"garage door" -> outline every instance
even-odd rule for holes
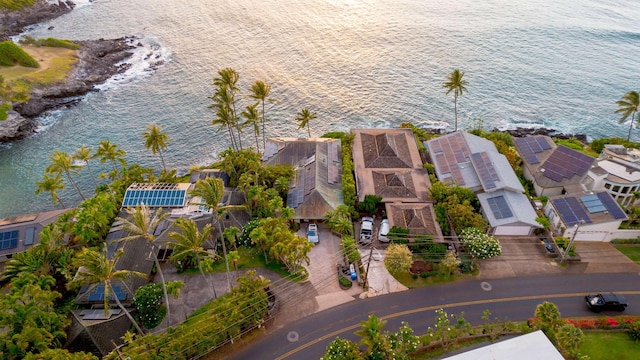
[[[501,235],[522,236],[526,236],[530,235],[531,229],[531,227],[527,226],[499,226],[494,229],[494,235]]]

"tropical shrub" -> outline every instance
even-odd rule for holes
[[[159,325],[166,314],[167,309],[163,305],[163,292],[162,285],[158,283],[150,283],[139,288],[135,293],[133,300],[133,305],[136,310],[135,315],[136,320],[148,329],[152,329]]]
[[[640,321],[636,321],[627,325],[628,333],[631,339],[636,342],[640,341]]]
[[[391,274],[396,274],[407,271],[411,268],[413,256],[407,245],[399,244],[390,244],[387,249],[386,255],[384,261],[385,264],[388,270]]]
[[[50,37],[45,39],[36,39],[30,36],[25,36],[19,40],[19,44],[30,45],[40,47],[54,47],[65,48],[74,50],[78,50],[82,47],[78,44],[74,43],[73,41],[67,40],[58,39]]]
[[[460,241],[467,247],[468,251],[474,258],[482,260],[501,255],[501,247],[498,240],[494,237],[486,234],[475,228],[467,228],[461,232]]]
[[[22,48],[11,41],[0,42],[0,66],[10,66],[19,65],[27,67],[36,68],[40,67],[37,60],[32,57],[22,49]]]

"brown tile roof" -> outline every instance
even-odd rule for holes
[[[409,230],[410,234],[419,235],[431,235],[436,239],[442,239],[442,234],[436,219],[432,203],[386,203],[386,211],[390,226],[398,226]]]

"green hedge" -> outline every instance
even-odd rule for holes
[[[36,0],[0,0],[0,9],[7,9],[11,11],[19,10],[25,7],[33,6],[35,4]]]
[[[11,41],[0,42],[0,66],[13,66],[17,64],[22,66],[34,68],[38,68],[39,66],[38,62],[20,47]]]
[[[52,47],[65,48],[75,50],[81,49],[81,46],[69,40],[58,39],[54,38],[39,39],[35,39],[29,36],[25,36],[24,38],[20,40],[20,44],[26,45],[30,45],[40,47]]]

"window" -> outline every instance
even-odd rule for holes
[[[18,230],[14,230],[12,231],[0,232],[0,250],[8,249],[17,247],[18,235]]]
[[[25,230],[25,240],[24,245],[33,245],[34,241],[35,227],[27,227]]]
[[[618,193],[619,193],[620,190],[620,186],[619,185],[615,185],[612,190],[613,192]]]
[[[611,184],[609,183],[605,183],[604,187],[607,189],[610,189],[611,188]]]
[[[625,186],[624,188],[623,186],[622,193],[623,194],[628,194],[629,192],[630,187],[629,186]]]

